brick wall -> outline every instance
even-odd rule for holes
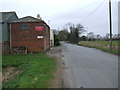
[[[45,35],[44,35],[46,43],[45,41],[45,45],[47,45],[45,47],[47,48],[43,48],[46,50],[50,48],[50,29],[51,28],[47,27],[45,29]]]
[[[15,22],[17,23],[12,23],[11,26],[11,32],[12,44],[11,42],[13,48],[14,47],[27,46],[28,51],[31,52],[39,52],[43,51],[47,49],[49,49],[49,41],[50,43],[49,38],[49,34],[50,36],[49,32],[49,27],[47,25],[43,25],[46,23],[42,22],[38,22],[40,23],[34,22],[29,22],[27,23],[23,22],[25,23],[19,22]],[[35,31],[34,28],[36,26],[46,26],[44,27],[48,28],[48,30],[45,29],[44,31]],[[23,27],[23,25],[28,25],[28,29],[24,30]],[[38,40],[37,36],[42,36],[45,38],[39,38]],[[46,44],[45,42],[46,40]]]

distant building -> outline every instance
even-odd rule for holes
[[[26,17],[21,18],[15,21],[12,21],[10,25],[9,23],[9,29],[11,36],[11,46],[10,44],[11,48],[12,52],[13,52],[15,48],[20,48],[24,47],[27,48],[28,53],[29,52],[39,52],[44,51],[50,48],[50,28],[43,20],[35,18],[30,16],[26,16]]]
[[[9,53],[9,40],[10,40],[8,32],[8,25],[10,22],[18,19],[18,17],[15,12],[0,12],[0,16],[2,16],[2,18],[0,20],[0,27],[2,27],[2,32],[1,30],[2,34],[2,40],[1,39],[0,41],[2,41],[2,51],[4,53]]]
[[[51,47],[54,46],[54,34],[52,29],[50,29],[50,45]]]

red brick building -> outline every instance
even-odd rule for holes
[[[11,50],[12,52],[14,48],[26,47],[28,52],[39,52],[44,51],[50,48],[50,28],[43,20],[39,19],[29,16],[25,17],[24,17],[10,23],[9,26],[10,44]]]

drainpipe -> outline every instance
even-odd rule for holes
[[[10,24],[10,53],[12,53],[12,47],[11,36],[11,22]]]
[[[44,32],[43,36],[44,42],[44,52],[46,49],[46,34],[45,36],[46,30],[46,24],[44,24]]]

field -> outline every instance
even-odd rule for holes
[[[119,45],[119,41],[112,41],[112,50],[110,50],[110,45],[109,47],[110,42],[108,41],[80,41],[78,45],[89,47],[94,48],[100,49],[100,50],[104,51],[115,54],[119,54],[120,50],[117,49],[119,49],[118,46]]]
[[[35,54],[28,54],[12,55],[3,55],[2,60],[3,72],[8,69],[9,72],[13,70],[14,70],[14,74],[13,72],[11,76],[6,82],[4,79],[3,85],[3,88],[48,88],[49,86],[50,80],[52,80],[53,76],[54,78],[53,72],[55,72],[56,64],[56,62],[54,58],[52,58],[48,57],[45,53],[37,54],[39,53]],[[3,75],[3,76],[5,80],[5,76],[7,75]],[[12,76],[13,74],[14,76],[13,78]]]

